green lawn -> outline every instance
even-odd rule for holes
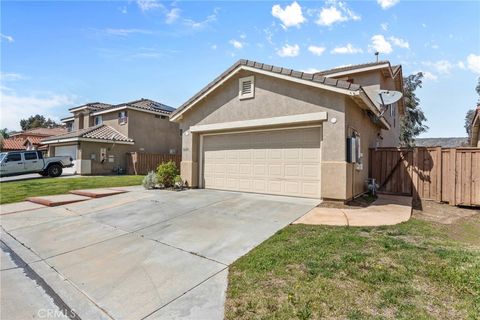
[[[446,226],[413,218],[407,222],[393,227],[365,228],[292,225],[280,231],[248,254],[235,262],[230,268],[226,308],[226,319],[480,319],[480,214],[453,225]]]
[[[79,189],[127,186],[140,185],[144,176],[104,176],[102,177],[91,177],[69,178],[46,178],[12,182],[6,182],[0,183],[0,204],[4,204],[21,201],[28,197],[36,196],[62,194],[67,193],[72,190]]]

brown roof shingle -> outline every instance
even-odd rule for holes
[[[1,146],[1,150],[4,151],[10,151],[21,150],[25,150],[26,148],[24,145],[25,139],[21,138],[6,138],[8,139],[4,139]]]
[[[75,131],[62,135],[55,136],[47,138],[42,140],[42,143],[47,143],[51,141],[61,140],[73,138],[84,138],[100,140],[113,140],[123,142],[133,142],[134,140],[125,136],[113,128],[103,124]]]

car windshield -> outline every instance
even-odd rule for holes
[[[0,163],[2,161],[7,154],[8,153],[0,153]]]

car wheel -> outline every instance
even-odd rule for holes
[[[62,167],[60,165],[56,164],[52,165],[48,168],[48,175],[51,177],[57,177],[61,175],[62,173]]]
[[[40,172],[39,171],[39,175],[44,176],[42,177],[48,176],[48,172],[44,171]]]

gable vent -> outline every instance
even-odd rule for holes
[[[239,79],[239,98],[242,99],[253,98],[254,96],[254,77],[252,76],[251,76]]]

